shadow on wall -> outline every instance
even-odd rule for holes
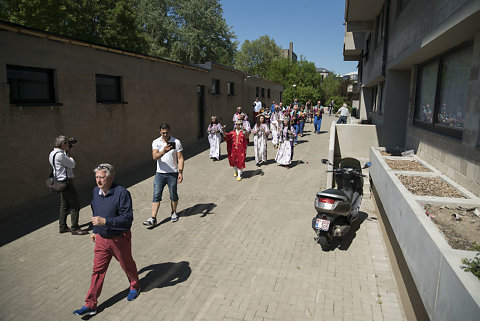
[[[52,193],[51,195],[23,205],[12,210],[3,217],[7,218],[0,220],[0,247],[17,239],[49,224],[58,220],[59,206],[59,195]],[[128,188],[154,175],[156,170],[156,163],[152,160],[147,163],[141,164],[137,164],[133,167],[117,171],[115,180],[117,184],[124,186]],[[76,186],[81,208],[89,205],[91,200],[92,189],[95,185],[94,177],[92,172],[92,177],[91,184]],[[209,148],[207,139],[203,139],[196,143],[184,149],[184,157],[186,161]],[[70,214],[67,218],[67,224],[70,225]]]

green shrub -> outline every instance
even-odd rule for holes
[[[472,259],[463,258],[461,263],[465,265],[460,267],[462,268],[466,272],[470,272],[474,274],[479,280],[480,278],[480,246],[476,245],[472,248],[477,252],[476,256]]]

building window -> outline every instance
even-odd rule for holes
[[[464,125],[465,107],[467,100],[467,92],[471,65],[473,46],[469,45],[449,52],[433,60],[420,66],[418,71],[417,88],[417,93],[414,120],[415,124],[426,127],[461,138]]]
[[[220,93],[220,80],[216,79],[212,79],[211,88],[211,94],[214,95],[219,95]]]
[[[267,91],[267,98],[271,98],[271,92],[269,88]]]
[[[254,96],[259,97],[260,95],[259,94],[260,88],[258,87],[256,87],[256,95]]]
[[[119,76],[104,75],[100,74],[96,74],[96,99],[97,103],[118,103],[122,101],[121,96],[121,80]]]
[[[227,85],[227,94],[230,95],[234,95],[234,83],[232,82],[228,82]]]
[[[265,88],[262,88],[261,91],[261,97],[265,97]]]
[[[55,103],[55,94],[53,78],[53,70],[40,68],[7,65],[7,79],[10,89],[10,103],[15,104],[19,104],[23,103],[30,104],[36,104]]]

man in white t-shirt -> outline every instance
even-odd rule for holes
[[[256,97],[255,101],[253,103],[253,122],[254,124],[257,120],[257,118],[256,118],[258,114],[261,110],[262,108],[262,104],[258,97]]]
[[[165,123],[160,126],[160,132],[161,136],[152,142],[152,153],[153,159],[157,161],[157,169],[154,181],[154,188],[152,204],[152,213],[150,218],[146,220],[143,224],[149,226],[155,226],[157,222],[156,218],[160,204],[164,187],[168,185],[171,203],[171,221],[175,222],[179,219],[176,211],[178,203],[177,185],[183,181],[183,171],[184,167],[183,148],[180,141],[170,135],[170,126]]]
[[[343,123],[341,124],[346,124],[348,115],[349,115],[349,112],[346,106],[346,104],[342,104],[344,105],[340,108],[339,109],[336,114],[337,116],[340,112],[340,117],[336,124],[338,124]]]

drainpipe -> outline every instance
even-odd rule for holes
[[[388,46],[389,26],[390,6],[390,0],[386,0],[385,2],[385,6],[384,19],[385,17],[384,24],[384,33],[385,31],[384,38],[383,58],[382,61],[382,74],[386,79],[386,69],[388,50]]]

